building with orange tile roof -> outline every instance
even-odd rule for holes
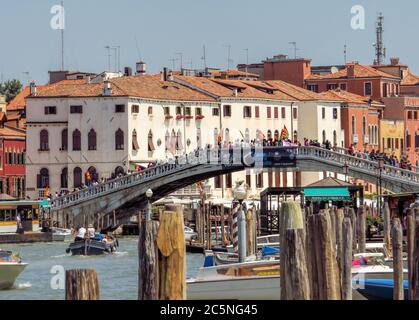
[[[339,102],[321,97],[315,93],[278,81],[237,80],[202,77],[190,77],[170,74],[165,78],[167,72],[159,75],[147,75],[116,77],[104,82],[92,82],[74,83],[62,82],[49,85],[26,98],[27,108],[27,153],[30,160],[27,164],[27,193],[32,198],[41,197],[46,187],[53,193],[80,187],[85,181],[86,172],[98,178],[108,178],[120,172],[137,169],[151,162],[192,151],[197,147],[221,143],[226,146],[241,140],[249,141],[262,137],[275,139],[279,137],[280,132],[285,126],[299,138],[300,123],[307,124],[304,133],[320,140],[324,136],[331,140],[335,138],[339,144],[343,143],[341,136],[340,119],[332,119],[333,108],[339,108]],[[214,194],[232,198],[233,179],[240,178],[250,182],[252,192],[256,192],[267,186],[292,186],[307,183],[301,175],[290,172],[277,172],[274,177],[273,173],[264,173],[258,178],[240,173],[224,176],[212,182]],[[317,115],[322,108],[327,108],[329,117],[318,122],[309,117],[299,116],[299,110],[310,110]]]

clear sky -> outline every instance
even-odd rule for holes
[[[419,1],[415,0],[243,0],[65,0],[65,69],[98,72],[107,69],[108,61],[105,45],[120,46],[121,69],[128,65],[135,69],[135,62],[141,58],[147,63],[149,72],[158,72],[165,66],[172,67],[171,58],[180,58],[176,53],[183,52],[183,66],[198,68],[203,67],[202,48],[206,44],[207,65],[213,67],[228,68],[228,45],[231,46],[231,66],[246,62],[246,47],[248,51],[249,62],[258,62],[279,52],[294,56],[292,46],[288,42],[297,41],[298,56],[311,58],[313,65],[344,64],[343,48],[346,42],[348,49],[348,61],[354,60],[371,65],[374,57],[375,23],[378,12],[382,12],[385,18],[384,42],[387,48],[387,62],[391,56],[399,56],[402,63],[409,64],[414,73],[419,74],[419,39],[417,27],[417,17],[419,13]],[[48,81],[48,70],[60,69],[60,31],[51,29],[50,21],[53,16],[50,12],[52,5],[60,4],[60,0],[0,0],[0,69],[3,79],[18,78],[27,84],[28,76],[23,72],[30,72],[29,78],[41,83]],[[365,9],[365,30],[355,30],[351,29],[351,8],[355,5],[362,5]],[[179,69],[179,60],[175,65]]]

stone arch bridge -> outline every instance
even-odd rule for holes
[[[321,148],[301,146],[303,147],[266,147],[223,149],[211,149],[191,154],[186,157],[180,157],[175,161],[170,162],[119,178],[54,199],[51,204],[51,213],[74,218],[80,215],[98,214],[105,215],[117,210],[125,212],[130,215],[142,208],[148,202],[145,193],[149,188],[153,190],[153,202],[177,190],[202,180],[229,173],[248,169],[257,170],[277,170],[318,172],[327,171],[345,174],[345,167],[348,167],[348,176],[376,184],[381,176],[382,188],[395,192],[419,191],[419,172],[409,171],[387,165],[379,169],[377,162],[371,161]]]

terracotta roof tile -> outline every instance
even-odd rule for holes
[[[7,112],[11,111],[22,110],[25,108],[26,104],[25,99],[30,93],[30,87],[26,86],[14,99],[10,101],[6,108]],[[46,86],[41,85],[37,85],[37,91],[43,90],[42,89]]]
[[[401,81],[401,85],[419,85],[419,76],[417,76],[409,72],[407,76]]]
[[[4,126],[6,127],[0,128],[0,137],[7,137],[12,138],[16,137],[18,138],[22,138],[26,137],[26,134],[21,130],[8,127]]]
[[[327,98],[331,100],[340,101],[353,105],[361,105],[368,106],[370,101],[369,97],[362,96],[348,92],[349,91],[342,90],[338,88],[338,89],[326,91],[321,93],[319,93],[319,95],[325,98]],[[382,103],[374,100],[370,103],[378,105],[382,105]]]
[[[398,79],[399,78],[387,73],[377,70],[371,66],[358,64],[353,64],[354,68],[354,78],[358,78],[381,77]],[[325,79],[341,79],[348,78],[348,64],[345,68],[337,72],[324,75],[311,75],[307,78],[308,80]]]

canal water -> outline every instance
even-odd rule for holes
[[[95,268],[98,274],[101,299],[122,300],[137,300],[138,288],[138,254],[137,249],[138,237],[120,237],[118,251],[114,254],[99,256],[73,256],[65,253],[68,243],[60,242],[11,245],[0,245],[1,249],[13,251],[19,253],[23,261],[29,264],[18,278],[13,289],[0,291],[0,300],[33,300],[38,299],[55,300],[64,300],[65,293],[63,289],[55,289],[57,281],[56,273],[50,273],[56,270],[82,268]],[[187,254],[187,277],[194,277],[203,263],[204,256],[200,254]]]

